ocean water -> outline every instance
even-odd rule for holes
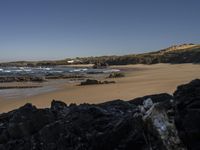
[[[22,75],[39,76],[51,75],[70,74],[92,74],[96,76],[98,76],[102,74],[108,74],[112,72],[117,72],[121,70],[113,69],[108,69],[110,68],[105,69],[101,69],[83,68],[61,67],[1,67],[0,70],[0,76],[6,76],[10,77],[15,76],[24,76]],[[48,81],[48,83],[42,83],[42,87],[33,88],[11,89],[0,89],[0,97],[2,97],[8,100],[24,98],[31,96],[37,95],[43,93],[49,92],[57,90],[60,85],[73,82],[80,82],[78,81],[72,81],[69,79],[59,79],[61,80]]]
[[[0,76],[8,76],[25,75],[39,75],[44,76],[50,74],[58,74],[75,73],[84,73],[88,74],[93,73],[105,73],[116,72],[120,70],[114,69],[99,69],[85,68],[81,68],[63,67],[1,67],[0,70]]]

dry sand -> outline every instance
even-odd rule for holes
[[[0,97],[0,112],[5,112],[19,107],[29,102],[39,107],[49,107],[52,100],[53,99],[61,100],[68,104],[71,103],[98,103],[107,101],[117,99],[129,100],[134,98],[151,94],[154,94],[166,92],[171,94],[175,91],[177,86],[181,84],[187,83],[196,78],[200,78],[200,65],[188,64],[178,64],[174,65],[168,64],[157,64],[155,65],[135,65],[117,66],[113,66],[113,68],[118,68],[123,70],[127,70],[126,77],[122,78],[112,79],[116,81],[116,84],[100,85],[77,86],[73,83],[69,84],[70,83],[62,83],[62,84],[57,91],[49,92],[40,94],[33,96],[28,97],[19,99],[11,99],[9,100],[3,97]]]

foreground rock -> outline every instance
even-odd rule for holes
[[[58,101],[52,101],[51,108],[43,109],[38,109],[30,104],[27,104],[16,110],[0,115],[0,150],[134,150],[187,150],[198,150],[200,147],[200,140],[199,136],[200,134],[199,113],[200,107],[199,103],[200,99],[200,80],[195,80],[188,84],[179,87],[173,96],[164,93],[164,94],[151,95],[129,101],[116,100],[95,105],[89,104],[80,104],[82,105],[70,104],[68,107],[65,103]]]
[[[180,137],[184,143],[188,148],[188,149],[199,150],[200,148],[200,80],[194,80],[189,84],[183,85],[178,87],[178,90],[174,93],[175,101],[175,118],[177,129],[178,127]]]

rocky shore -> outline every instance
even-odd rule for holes
[[[53,100],[50,108],[42,109],[38,109],[31,104],[27,104],[20,108],[0,115],[0,150],[84,150],[161,150],[200,150],[200,80],[196,79],[187,84],[179,86],[172,96],[166,93],[146,96],[128,101],[116,100],[99,104],[83,104],[79,105],[73,104],[68,105],[60,101]]]
[[[20,89],[33,88],[38,88],[43,86],[39,85],[34,85],[26,86],[28,85],[24,86],[0,86],[0,90],[5,89]]]
[[[44,76],[32,76],[28,75],[12,76],[0,76],[0,83],[11,82],[44,82],[48,80],[49,79],[83,79],[87,77],[83,75],[73,74],[65,75],[67,74],[48,74]]]
[[[0,83],[11,82],[42,82],[46,81],[45,77],[39,76],[0,76]]]

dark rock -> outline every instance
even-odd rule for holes
[[[4,146],[5,145],[0,144],[0,150],[6,150]]]
[[[194,80],[188,84],[179,86],[174,94],[175,104],[176,107],[175,116],[176,125],[179,132],[179,135],[188,149],[195,150],[199,150],[200,148],[200,80],[198,79]]]
[[[108,66],[108,64],[104,62],[95,62],[94,66],[93,64],[93,69],[101,69],[109,67]]]
[[[87,79],[87,80],[80,83],[80,85],[90,85],[99,84],[101,83],[97,80]]]
[[[42,82],[46,81],[45,77],[41,76],[0,76],[0,83],[7,82],[31,82],[29,81],[34,82]]]
[[[78,74],[56,74],[50,73],[44,76],[46,77],[44,78],[49,79],[81,79],[79,80],[86,78],[86,76],[84,75],[79,74],[81,75]]]
[[[146,146],[144,136],[142,133],[142,117],[133,117],[136,107],[124,101],[115,101],[98,105],[82,104],[78,106],[76,105],[70,105],[68,108],[63,102],[53,101],[52,104],[51,109],[38,109],[30,104],[28,104],[14,111],[10,117],[4,118],[7,123],[0,134],[3,138],[3,131],[7,132],[8,137],[1,141],[2,145],[6,149],[13,149],[17,150],[26,149],[57,149],[61,150],[68,149],[74,149],[81,150],[83,149],[96,150],[127,149],[134,147],[141,149]],[[63,118],[60,116],[66,114]],[[63,111],[67,109],[67,112]]]
[[[105,81],[101,82],[101,84],[106,84],[117,83],[114,81]]]
[[[121,100],[115,100],[113,101],[105,102],[97,105],[102,108],[111,113],[114,113],[115,115],[120,114],[118,115],[122,114],[126,114],[130,112],[133,113],[131,112],[135,112],[139,111],[138,107],[136,107],[136,106]]]
[[[43,76],[36,76],[34,77],[30,77],[30,79],[29,80],[33,82],[42,82],[46,81],[46,78]]]
[[[64,102],[60,101],[53,100],[51,103],[51,109],[50,107],[51,110],[54,114],[56,118],[56,120],[61,119],[65,117],[66,117],[67,113],[68,115],[69,109],[70,108],[72,107],[67,107],[67,106]]]
[[[155,149],[178,150],[186,150],[186,149],[183,145],[178,135],[177,129],[176,128],[173,121],[172,123],[170,120],[170,119],[167,114],[167,110],[163,102],[159,103],[153,104],[151,108],[147,111],[143,117],[144,122],[145,126],[145,130],[147,135],[147,140],[151,149]]]
[[[125,74],[121,72],[115,72],[111,73],[108,77],[109,78],[118,78],[125,77]]]
[[[39,130],[44,126],[54,120],[54,115],[47,109],[38,109],[30,104],[27,104],[25,105],[14,112],[13,112],[12,116],[6,126],[6,130],[10,139],[15,139],[22,138],[28,136],[30,136],[35,133]]]
[[[68,106],[64,103],[65,102],[54,100],[51,102],[51,109],[54,110],[63,109]]]
[[[137,105],[143,105],[144,100],[149,99],[147,98],[151,98],[151,99],[153,102],[154,103],[160,102],[173,100],[173,96],[170,95],[166,93],[160,93],[162,94],[149,95],[142,97],[136,98],[132,100],[129,101],[129,103],[139,106]]]
[[[115,81],[100,81],[92,79],[87,79],[87,80],[80,83],[81,86],[86,85],[91,85],[104,84],[108,84],[115,83]]]

